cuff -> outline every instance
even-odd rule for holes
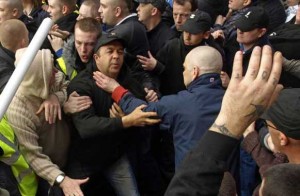
[[[112,93],[112,98],[116,103],[120,103],[119,102],[122,98],[124,95],[125,94],[129,91],[121,86],[118,86]]]
[[[62,56],[63,50],[61,47],[59,50],[55,52],[55,53],[58,58]]]

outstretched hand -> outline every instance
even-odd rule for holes
[[[255,47],[252,53],[247,71],[244,77],[242,75],[243,71],[242,66],[243,57],[240,51],[236,53],[233,67],[233,71],[230,82],[223,99],[221,110],[215,122],[210,130],[214,131],[237,138],[241,137],[243,131],[263,113],[274,101],[282,88],[282,86],[278,84],[282,68],[282,56],[280,52],[276,52],[273,56],[272,49],[268,46],[264,46],[262,50],[260,47]]]
[[[50,124],[51,124],[55,123],[57,118],[60,120],[62,119],[61,111],[61,107],[58,99],[57,96],[52,94],[53,95],[50,95],[48,99],[47,99],[42,103],[40,107],[36,113],[37,115],[41,113],[44,109],[45,111],[45,120]]]
[[[67,176],[66,175],[60,186],[62,189],[64,193],[64,195],[69,196],[84,196],[83,192],[81,190],[80,185],[86,183],[89,179],[90,178],[80,179],[74,179],[70,178]]]
[[[95,79],[96,85],[100,88],[101,88],[106,91],[106,92],[111,93],[119,86],[121,85],[118,82],[111,78],[105,75],[99,71],[95,71],[93,74],[93,78]]]
[[[147,71],[151,71],[156,67],[157,61],[152,55],[150,51],[148,51],[148,54],[149,58],[144,56],[138,55],[137,56],[137,57],[139,61],[142,65],[143,69]]]
[[[145,105],[139,105],[134,111],[127,115],[123,117],[122,118],[123,125],[126,129],[128,127],[137,126],[142,127],[146,125],[151,125],[156,124],[160,122],[160,119],[156,118],[158,117],[156,112],[144,112],[143,109],[147,106]]]

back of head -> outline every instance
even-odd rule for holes
[[[199,46],[190,51],[186,57],[189,61],[189,68],[196,66],[201,70],[201,74],[210,73],[220,73],[223,65],[222,58],[221,54],[214,48],[209,46]]]
[[[77,29],[77,28],[84,32],[94,32],[98,34],[98,37],[100,37],[102,33],[102,31],[101,24],[98,22],[99,21],[93,18],[84,18],[82,19],[77,21],[75,25],[75,29]]]
[[[18,50],[21,44],[22,46],[21,42],[28,39],[28,31],[24,23],[17,19],[12,19],[5,21],[1,24],[0,29],[0,41],[3,47],[4,47],[12,51]]]
[[[290,195],[288,196],[295,195],[300,195],[300,166],[299,164],[283,163],[285,164],[281,164],[273,166],[269,169],[263,174],[264,179],[262,187],[262,195],[265,196],[277,196]]]
[[[85,6],[90,8],[91,10],[91,14],[93,18],[95,18],[99,16],[99,14],[98,10],[100,6],[100,1],[98,0],[85,0],[81,5],[81,6]]]
[[[68,7],[71,13],[72,12],[75,10],[76,10],[76,2],[78,1],[74,0],[61,0],[59,1],[61,5],[64,5]]]

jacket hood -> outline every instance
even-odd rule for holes
[[[49,95],[49,91],[50,81],[52,77],[53,73],[53,57],[49,49],[42,49],[44,50],[39,50],[24,77],[23,81],[22,81],[18,90],[19,91],[24,95],[37,97],[43,99],[47,99]],[[16,58],[15,65],[17,66],[20,60],[27,48],[25,48],[17,50],[16,54]]]

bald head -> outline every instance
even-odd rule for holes
[[[0,9],[1,9],[3,14],[0,15],[0,23],[4,22],[6,20],[12,19],[16,19],[20,17],[23,13],[23,5],[21,0],[0,0]]]
[[[189,52],[185,59],[184,66],[184,70],[183,74],[184,80],[185,85],[187,86],[194,80],[200,76],[207,73],[218,73],[220,74],[222,67],[223,63],[222,62],[222,57],[220,53],[215,49],[211,47],[207,46],[200,46],[195,48]]]
[[[186,59],[189,59],[188,68],[188,69],[192,69],[195,65],[196,66],[201,70],[202,74],[207,73],[220,73],[223,64],[222,61],[222,57],[220,53],[214,48],[207,46],[199,46],[190,51],[186,57]]]
[[[24,23],[17,19],[11,19],[3,22],[0,27],[0,41],[3,47],[4,47],[14,52],[18,49],[20,48],[27,47],[28,45],[28,31]]]

